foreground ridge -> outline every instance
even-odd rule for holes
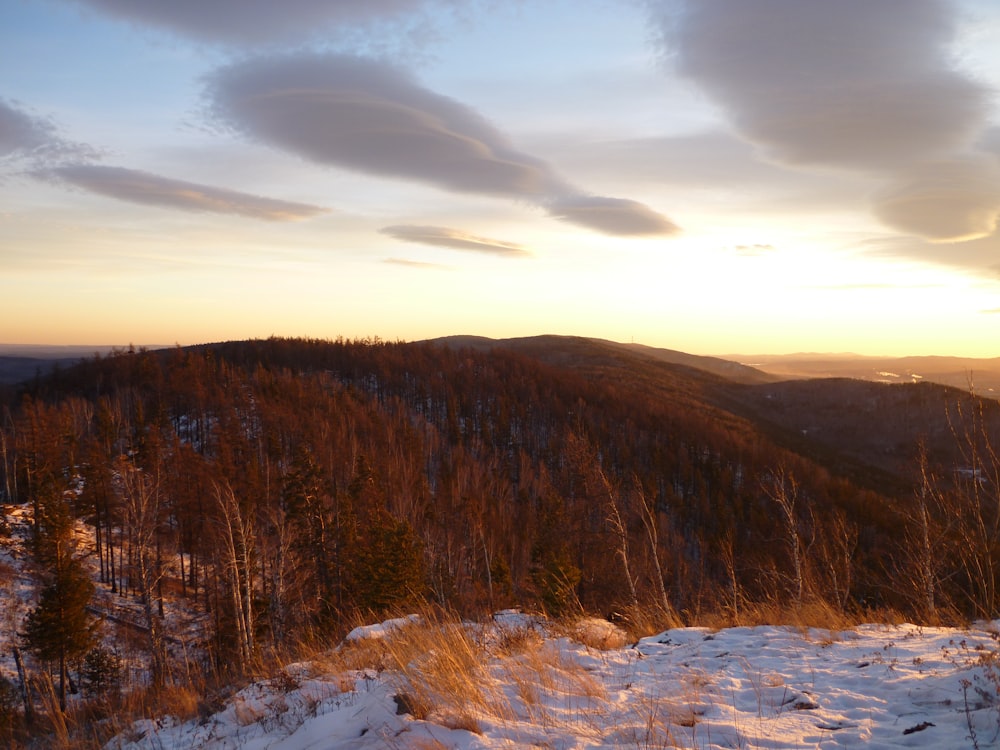
[[[722,629],[680,628],[609,649],[598,648],[624,634],[604,620],[582,620],[569,628],[507,611],[487,624],[429,623],[413,616],[359,629],[325,659],[289,665],[278,677],[251,685],[232,697],[223,709],[204,719],[176,723],[168,717],[139,722],[106,745],[107,750],[170,750],[195,747],[280,748],[493,748],[517,746],[576,748],[795,748],[841,746],[950,748],[992,744],[997,738],[995,623],[962,629],[866,625],[843,631],[766,626]],[[462,681],[461,668],[442,674],[435,664],[471,647],[480,659],[477,685],[463,695],[452,691]],[[407,664],[391,665],[395,651],[402,643],[432,647]],[[369,660],[368,667],[341,668],[363,653]]]

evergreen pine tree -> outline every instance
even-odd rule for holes
[[[580,607],[576,589],[582,577],[582,571],[574,562],[566,535],[562,499],[554,495],[543,497],[540,504],[539,529],[532,550],[531,580],[546,612],[554,616],[564,615]]]
[[[416,533],[407,521],[394,519],[387,511],[379,510],[373,513],[367,532],[355,555],[353,574],[355,601],[359,609],[377,614],[383,614],[395,607],[414,602],[420,598],[424,589],[424,566],[422,545]]]
[[[67,556],[53,569],[51,579],[42,590],[39,603],[27,618],[23,637],[28,648],[41,660],[59,666],[59,697],[61,709],[65,710],[67,672],[69,664],[83,656],[95,644],[97,623],[87,609],[94,591],[94,586],[79,560]]]
[[[84,658],[81,670],[81,681],[85,693],[94,696],[102,696],[115,693],[121,688],[122,668],[122,661],[117,653],[106,647],[99,645],[90,650]]]
[[[337,519],[328,480],[309,448],[303,444],[296,451],[292,465],[283,480],[282,497],[287,521],[294,535],[290,551],[293,557],[291,577],[296,579],[297,593],[283,591],[275,592],[279,600],[271,604],[279,609],[279,619],[303,619],[317,625],[329,617],[336,609],[340,599]],[[297,604],[297,617],[286,610]]]

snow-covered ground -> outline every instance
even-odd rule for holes
[[[373,666],[344,668],[349,650],[374,653],[410,628],[434,629],[414,616],[356,628],[330,658],[289,666],[273,679],[253,684],[231,697],[218,713],[185,722],[169,717],[140,721],[108,743],[105,750],[178,750],[246,748],[250,750],[338,750],[352,748],[553,748],[772,748],[1000,748],[1000,643],[997,636],[1000,621],[965,630],[872,624],[841,632],[769,626],[712,631],[702,628],[674,629],[630,644],[610,622],[586,620],[577,634],[518,613],[502,613],[488,623],[464,625],[481,668],[474,676],[479,694],[466,701],[443,689],[439,703],[407,714],[406,686],[413,680],[374,658]],[[0,673],[13,677],[8,638],[31,605],[33,591],[26,548],[27,508],[4,508],[9,535],[0,545],[0,593],[2,597]],[[178,614],[170,619],[179,634],[190,621]],[[447,642],[428,638],[428,650],[447,648]],[[124,601],[99,587],[98,600]],[[435,675],[426,677],[433,703]]]
[[[31,552],[32,508],[28,505],[0,505],[0,678],[16,679],[16,670],[12,647],[23,629],[25,618],[38,602],[40,588]],[[146,679],[148,670],[141,601],[133,592],[126,595],[113,593],[110,584],[99,583],[98,563],[95,553],[94,528],[78,519],[75,528],[76,556],[90,573],[96,589],[89,611],[103,620],[103,645],[118,657],[129,681],[139,684]],[[169,597],[165,603],[164,626],[168,651],[180,660],[197,660],[203,657],[202,643],[207,631],[207,617],[188,601],[180,597]],[[176,559],[165,562],[166,580],[177,580]],[[24,653],[31,669],[38,668],[30,654]]]
[[[405,683],[392,669],[337,671],[314,664],[291,665],[280,677],[246,687],[213,716],[181,723],[168,719],[140,722],[105,746],[107,750],[189,750],[193,748],[273,750],[332,750],[362,748],[594,748],[985,748],[998,746],[997,670],[987,656],[997,647],[993,624],[967,630],[871,625],[841,632],[768,626],[709,630],[701,628],[676,629],[612,649],[593,648],[594,632],[579,640],[524,618],[509,616],[485,626],[467,625],[482,650],[481,687],[490,698],[455,707],[445,700],[418,719],[404,712],[406,701],[393,699]],[[341,648],[348,649],[367,639],[392,639],[398,629],[413,626],[412,620],[397,620],[380,627],[359,628]],[[510,649],[512,629],[536,629],[540,634]],[[589,628],[611,628],[593,621]]]

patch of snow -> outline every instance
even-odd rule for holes
[[[420,615],[412,614],[399,618],[394,618],[378,624],[363,626],[358,626],[348,633],[344,640],[348,642],[370,639],[383,639],[394,632],[408,625],[420,623]]]
[[[300,680],[257,683],[238,693],[223,710],[206,720],[185,722],[141,722],[105,746],[105,750],[178,750],[182,748],[273,750],[346,750],[350,748],[456,748],[463,750],[537,746],[555,748],[684,747],[704,750],[865,746],[875,748],[967,748],[974,730],[980,747],[997,746],[998,734],[995,674],[979,660],[980,648],[997,649],[996,622],[967,629],[866,625],[842,632],[767,626],[710,630],[703,628],[672,629],[620,649],[593,649],[570,638],[547,637],[535,655],[488,656],[486,679],[507,701],[500,711],[472,707],[480,733],[447,725],[446,710],[426,721],[398,714],[390,675],[356,672],[353,690],[344,690],[344,675],[324,675]],[[400,626],[399,620],[363,631],[384,637]],[[503,617],[524,626],[535,626],[526,616],[512,613]],[[529,666],[536,671],[534,682],[524,678]]]

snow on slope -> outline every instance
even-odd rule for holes
[[[841,632],[766,626],[711,631],[700,628],[674,629],[621,648],[600,651],[548,632],[534,647],[535,653],[484,656],[491,685],[504,696],[503,707],[488,712],[474,707],[479,733],[455,727],[445,710],[420,721],[397,711],[393,674],[371,670],[346,674],[321,673],[309,664],[292,665],[280,679],[254,684],[234,696],[225,709],[206,719],[177,724],[168,719],[141,722],[109,743],[105,750],[173,750],[243,748],[250,750],[330,750],[376,748],[456,748],[460,750],[510,747],[577,748],[962,748],[998,746],[997,668],[982,664],[976,647],[997,648],[994,625],[967,630],[871,625]],[[399,621],[355,635],[355,640],[365,637],[391,637]],[[525,679],[525,669],[535,669],[534,682]]]

